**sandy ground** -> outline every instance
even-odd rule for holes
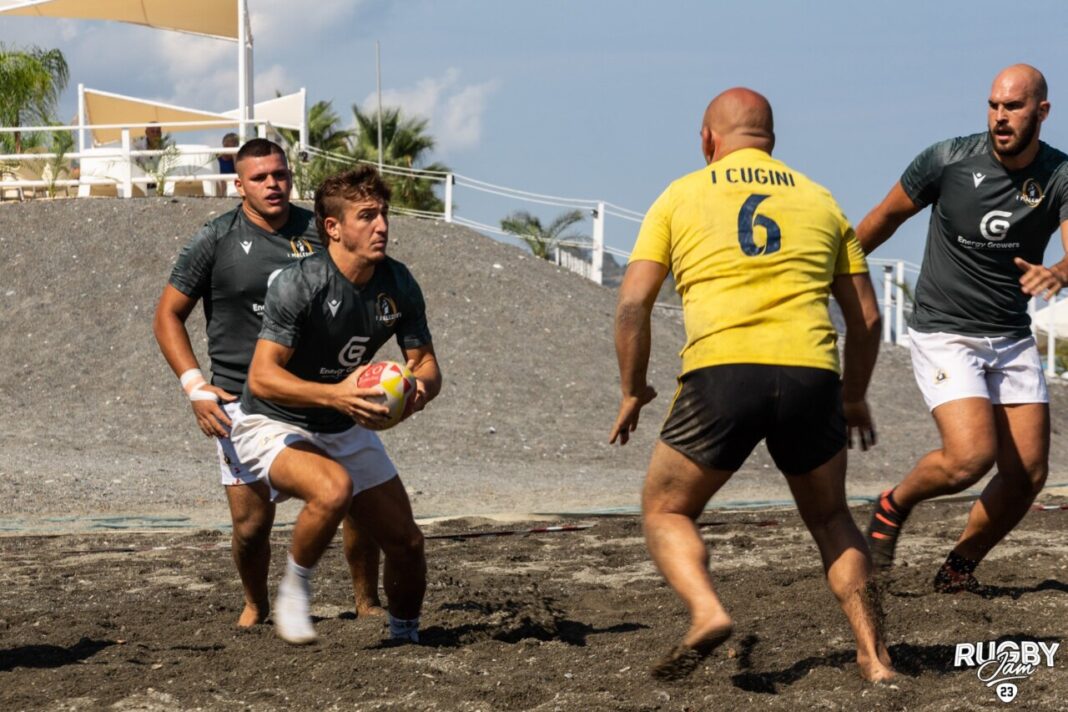
[[[1005,706],[972,670],[952,666],[957,643],[1029,639],[1058,644],[1066,627],[1065,538],[1068,510],[1035,511],[979,570],[989,595],[934,595],[928,582],[964,523],[966,503],[927,504],[911,520],[900,567],[884,582],[888,637],[901,677],[893,689],[865,685],[856,674],[849,632],[823,582],[814,548],[786,501],[789,491],[761,448],[716,498],[704,520],[715,580],[739,625],[735,637],[685,684],[656,684],[647,669],[685,630],[685,615],[650,563],[635,516],[644,468],[671,396],[683,331],[671,314],[656,315],[650,377],[662,396],[648,407],[632,445],[620,450],[605,443],[619,401],[611,334],[613,292],[457,226],[397,218],[390,252],[410,265],[423,287],[447,387],[430,408],[383,436],[430,538],[430,582],[420,646],[385,645],[381,621],[355,619],[339,550],[329,552],[317,576],[315,610],[323,642],[306,650],[287,647],[267,627],[235,631],[241,593],[228,551],[226,512],[210,443],[200,436],[150,333],[151,312],[178,249],[203,221],[233,205],[228,200],[42,201],[0,207],[0,482],[0,710],[386,709],[413,710],[999,709]],[[851,453],[848,493],[858,506],[901,476],[938,438],[914,385],[904,349],[884,347],[869,394],[881,441],[871,453]],[[1051,384],[1054,438],[1046,503],[1064,501],[1068,479],[1068,387]],[[1064,709],[1064,655],[1018,682],[1017,708]],[[503,529],[521,532],[548,520],[590,529],[499,537],[450,536]],[[280,506],[273,558],[278,571],[298,504]],[[204,349],[202,317],[189,322],[196,348]]]
[[[682,607],[657,575],[644,549],[639,524],[633,517],[575,519],[548,523],[589,528],[555,533],[471,537],[479,531],[525,531],[538,524],[455,520],[427,525],[430,580],[420,645],[390,646],[381,619],[356,619],[346,570],[336,547],[327,552],[316,576],[313,611],[321,641],[304,649],[280,641],[267,624],[245,632],[233,628],[242,601],[223,535],[214,530],[191,533],[123,533],[1,538],[0,707],[5,710],[708,710],[712,709],[945,710],[1006,708],[971,668],[953,666],[957,643],[1031,640],[1061,645],[1053,668],[1040,667],[1016,683],[1018,709],[1063,710],[1068,691],[1063,634],[1068,624],[1068,574],[1065,563],[1068,510],[1035,511],[979,570],[988,594],[933,594],[929,580],[965,519],[967,503],[926,504],[909,522],[899,565],[883,583],[888,639],[899,677],[894,687],[876,687],[859,679],[849,630],[824,583],[813,544],[791,510],[707,515],[701,522],[717,587],[738,623],[735,635],[685,682],[661,683],[649,677],[649,666],[685,631]],[[274,582],[289,537],[283,529],[274,538]]]

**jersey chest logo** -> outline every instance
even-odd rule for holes
[[[376,320],[387,327],[391,327],[402,315],[398,310],[395,301],[388,295],[384,293],[380,293],[375,300]]]
[[[314,250],[310,242],[304,239],[290,239],[290,258],[302,258],[313,254]]]
[[[1022,202],[1031,207],[1037,207],[1042,201],[1044,197],[1044,193],[1040,184],[1034,178],[1029,178],[1024,183],[1017,197]]]

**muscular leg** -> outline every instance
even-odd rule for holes
[[[277,457],[270,470],[271,484],[279,491],[302,500],[304,504],[294,524],[290,553],[294,561],[302,567],[314,567],[329,544],[348,508],[352,497],[352,485],[350,477],[343,467],[311,444],[300,442],[285,448]]]
[[[388,601],[389,612],[394,618],[410,620],[419,616],[426,588],[426,566],[423,535],[415,521],[407,494],[399,477],[357,494],[352,500],[349,517],[363,523],[364,530],[374,532],[375,541],[380,545],[385,558],[383,584]]]
[[[987,485],[978,501],[972,507],[966,527],[954,549],[957,554],[967,559],[978,562],[1019,523],[1044,485],[1048,472],[1050,433],[1049,407],[1046,403],[994,406],[994,413],[998,437],[997,472]]]
[[[733,629],[733,623],[715,592],[708,568],[708,552],[695,523],[708,501],[734,473],[701,466],[662,442],[658,442],[654,450],[642,495],[643,526],[648,549],[658,569],[690,610],[691,624],[680,645],[653,670],[655,675],[667,678],[680,678],[692,672],[700,660],[729,637]]]
[[[295,522],[289,558],[275,603],[274,621],[277,634],[286,641],[295,644],[307,644],[317,639],[310,615],[310,580],[313,568],[334,535],[352,500],[352,482],[346,470],[310,443],[300,442],[287,447],[277,456],[270,470],[271,481],[275,489],[303,500],[305,504]]]
[[[893,671],[880,629],[881,614],[871,581],[871,564],[865,542],[848,509],[845,490],[846,454],[844,449],[828,462],[806,474],[787,478],[800,515],[818,546],[829,587],[839,602],[853,631],[857,644],[857,658],[862,677],[872,681],[884,681],[893,677]]]
[[[868,543],[874,565],[882,570],[891,566],[901,526],[912,507],[921,502],[936,496],[962,491],[982,478],[994,463],[997,453],[997,435],[993,408],[986,398],[964,398],[943,404],[935,408],[932,414],[941,435],[943,448],[927,453],[892,491],[893,504],[889,504],[887,496],[881,497],[875,506],[868,532]]]
[[[966,398],[939,405],[932,413],[942,439],[943,447],[926,454],[894,490],[894,498],[906,511],[920,502],[937,496],[959,492],[974,484],[986,474],[993,465],[998,453],[997,441],[998,437],[993,407],[986,398]]]
[[[267,581],[270,559],[270,532],[274,522],[275,506],[270,500],[268,486],[262,482],[243,485],[232,485],[225,487],[232,521],[232,557],[241,579],[244,591],[245,607],[238,620],[237,626],[248,627],[264,621],[270,610]]]
[[[343,522],[343,535],[345,556],[351,574],[355,603],[355,609],[358,616],[381,616],[385,613],[378,594],[379,568],[379,547],[363,523],[352,516],[351,507]]]

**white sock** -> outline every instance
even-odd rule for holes
[[[310,579],[314,571],[314,567],[304,567],[296,564],[291,554],[287,554],[287,561],[285,573],[280,586],[297,586],[306,591],[308,591]]]
[[[389,626],[391,637],[396,640],[408,640],[412,642],[419,642],[419,636],[418,632],[420,621],[419,617],[412,619],[399,619],[390,614],[389,617]]]

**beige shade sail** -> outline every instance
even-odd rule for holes
[[[228,126],[217,122],[229,122],[230,126],[237,127],[240,109],[219,113],[211,112],[81,87],[85,116],[79,118],[79,125],[135,124],[131,131],[132,138],[144,135],[143,127],[150,123],[163,124],[166,133],[207,130],[231,130]],[[266,121],[277,127],[299,130],[305,142],[305,89],[298,92],[255,104],[255,111],[258,121]],[[92,143],[97,146],[121,140],[121,129],[92,129]],[[171,122],[214,122],[193,124],[185,126],[165,126]]]
[[[213,37],[235,40],[239,37],[238,0],[29,0],[7,7],[0,7],[0,14],[43,17],[118,21],[161,29],[174,30]]]
[[[92,125],[123,124],[138,124],[137,128],[130,129],[133,138],[144,134],[143,126],[152,123],[164,124],[163,130],[168,133],[187,131],[214,130],[231,130],[226,126],[216,123],[195,124],[182,126],[166,126],[171,122],[211,122],[230,121],[236,128],[238,111],[231,116],[90,89],[83,91],[86,123]],[[121,129],[100,128],[92,130],[92,143],[97,146],[121,140]]]

